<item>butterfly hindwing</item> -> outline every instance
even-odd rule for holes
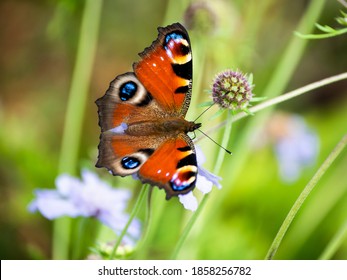
[[[99,167],[105,167],[114,175],[126,176],[137,173],[142,166],[153,153],[161,144],[165,140],[152,136],[131,136],[124,134],[105,133],[101,136],[99,148],[99,157],[96,166]]]
[[[190,138],[185,134],[181,134],[175,139],[168,139],[148,158],[139,171],[139,177],[145,182],[159,186],[160,188],[164,188],[166,192],[166,198],[168,199],[172,196],[180,194],[184,194],[192,190],[195,186],[197,175],[197,163],[196,156],[193,144]]]
[[[105,167],[114,175],[126,176],[137,173],[142,182],[149,183],[165,189],[167,200],[173,196],[186,193],[193,189],[195,185],[197,174],[197,165],[196,156],[193,144],[189,137],[185,134],[181,134],[176,138],[169,138],[167,137],[160,139],[148,136],[139,138],[137,137],[130,137],[126,135],[120,135],[104,134],[100,142],[99,155],[99,159],[96,165],[98,167]]]

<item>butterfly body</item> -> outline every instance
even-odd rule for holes
[[[200,127],[200,124],[196,124],[193,122],[186,121],[184,118],[172,117],[171,118],[167,118],[150,121],[143,121],[130,124],[125,131],[126,134],[135,136],[160,135],[173,137],[178,135],[181,133],[185,133],[192,132],[196,129]]]
[[[128,72],[118,76],[112,81],[105,95],[97,100],[99,119],[101,130],[97,167],[106,167],[112,174],[121,176],[136,175],[142,182],[157,186],[165,189],[167,199],[191,191],[195,186],[197,171],[197,164],[194,146],[187,133],[199,128],[201,124],[188,121],[184,119],[190,103],[192,82],[192,60],[190,44],[188,33],[182,25],[176,23],[163,28],[158,28],[159,34],[156,40],[140,54],[141,60],[133,65],[134,72]]]

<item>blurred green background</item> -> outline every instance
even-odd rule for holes
[[[0,5],[0,69],[1,73],[0,114],[0,259],[51,259],[52,235],[52,222],[27,211],[27,206],[33,198],[33,190],[37,188],[53,188],[58,169],[66,108],[76,56],[84,1],[52,0],[23,1],[17,0],[1,0]],[[83,165],[89,167],[116,185],[127,186],[133,191],[135,200],[139,188],[129,179],[112,178],[106,171],[94,169],[100,132],[98,124],[95,100],[104,94],[111,80],[117,75],[130,70],[133,62],[139,60],[137,55],[157,37],[156,27],[179,21],[190,28],[191,22],[183,19],[188,6],[194,4],[199,8],[192,11],[193,24],[189,30],[194,57],[194,80],[193,99],[187,119],[194,119],[202,109],[197,107],[198,103],[209,100],[206,93],[215,74],[227,68],[239,69],[254,76],[255,94],[260,97],[275,73],[277,64],[311,1],[241,1],[166,1],[158,0],[146,1],[106,0],[103,3],[96,54],[90,83],[75,175]],[[179,257],[185,259],[263,259],[288,211],[304,187],[347,129],[347,81],[341,81],[279,105],[276,109],[301,115],[319,137],[320,148],[316,163],[305,169],[299,178],[290,184],[282,182],[278,170],[278,164],[271,144],[253,145],[236,151],[233,145],[239,141],[244,127],[252,116],[233,124],[231,140],[227,146],[234,154],[225,160],[221,168],[223,190],[213,189],[211,196],[181,251]],[[347,158],[345,150],[312,192],[287,233],[276,256],[279,259],[317,259],[327,245],[347,220]],[[284,89],[288,91],[347,70],[347,36],[343,35],[335,38],[309,41],[294,71]],[[165,202],[163,191],[155,190],[152,213],[161,212],[140,257],[152,259],[165,259],[169,257],[184,225],[190,215],[175,198]],[[326,1],[318,22],[324,25],[337,26],[335,19],[343,8],[337,1]],[[206,168],[212,171],[219,149],[211,142],[205,139],[200,143],[207,157]],[[347,260],[347,239],[345,238],[331,258]],[[225,115],[211,121],[207,115],[202,119],[204,131],[218,124]],[[239,166],[238,157],[247,150],[247,160]],[[221,134],[211,134],[217,141],[221,141]],[[236,170],[234,177],[230,178],[230,170]],[[258,129],[265,131],[266,124]]]

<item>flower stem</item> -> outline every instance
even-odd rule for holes
[[[250,113],[255,113],[266,108],[283,102],[291,99],[298,96],[329,84],[346,79],[347,79],[347,72],[332,76],[313,83],[309,84],[305,86],[284,94],[263,102],[263,103],[256,105],[253,107],[249,108]],[[233,118],[233,122],[241,119],[247,116],[248,114],[244,112],[240,112]]]
[[[152,189],[150,190],[151,194],[150,200],[149,202],[148,200],[147,211],[149,211],[149,215],[147,216],[146,223],[141,240],[138,244],[136,251],[134,255],[134,259],[148,259],[153,243],[156,243],[156,235],[159,229],[162,224],[162,217],[165,212],[165,207],[167,207],[167,201],[165,201],[162,191],[159,191],[159,189],[151,186],[148,186]]]
[[[335,31],[330,33],[314,34],[302,34],[297,32],[296,35],[300,37],[300,38],[307,39],[324,39],[339,36],[345,33],[347,33],[347,28],[342,28],[344,29],[335,30]]]
[[[222,143],[221,146],[226,148],[229,142],[229,141],[231,134],[233,119],[233,115],[229,110],[228,113],[227,120],[225,121],[226,125],[223,135]],[[225,157],[226,153],[223,149],[219,149],[219,151],[216,162],[213,172],[215,174],[219,174],[221,167]]]
[[[173,260],[177,259],[177,257],[179,253],[181,248],[189,234],[192,228],[204,207],[208,199],[208,194],[206,194],[202,199],[199,204],[199,206],[196,211],[195,211],[185,227],[176,245],[172,254],[171,255],[170,259]]]
[[[323,79],[292,91],[279,96],[273,98],[263,102],[248,109],[250,113],[255,113],[270,107],[276,105],[293,98],[312,91],[316,89],[336,82],[347,79],[347,72],[345,72],[340,74]],[[233,116],[232,122],[236,122],[250,115],[244,112],[240,112]],[[206,131],[208,135],[213,132],[223,127],[227,124],[227,121],[224,121],[219,124]],[[199,138],[196,140],[198,141],[201,139]]]
[[[329,243],[319,258],[321,260],[326,260],[331,259],[334,254],[347,236],[347,222],[346,220],[340,229],[335,235]]]
[[[299,61],[303,54],[307,41],[300,40],[296,37],[293,37],[285,51],[281,59],[274,72],[274,75],[264,92],[264,96],[270,97],[276,95],[280,95],[287,85]],[[264,112],[258,118],[252,119],[244,131],[237,146],[239,152],[237,165],[232,170],[230,175],[233,181],[234,180],[246,161],[248,154],[249,139],[252,139],[251,134],[253,134],[256,127],[261,127],[269,116],[271,112]],[[308,32],[313,28],[314,24],[322,10],[324,4],[324,0],[318,0],[314,1],[311,1],[307,9],[298,26],[298,30],[302,32]],[[197,211],[192,216],[188,222],[179,241],[178,242],[171,258],[175,259],[183,243],[197,219],[209,196],[205,195],[200,203]],[[216,212],[210,211],[204,219],[202,228],[206,227],[206,224],[213,220],[212,216]],[[229,196],[224,193],[224,197],[218,197],[215,205],[220,205],[225,198]],[[200,240],[201,245],[206,240],[202,237]],[[226,121],[221,124],[225,127]]]
[[[205,194],[200,202],[197,210],[195,211],[185,227],[179,239],[171,256],[171,259],[177,259],[178,254],[191,229],[195,223],[198,217],[199,217],[202,210],[204,208],[209,196],[209,194]],[[227,123],[223,136],[222,142],[221,146],[226,147],[229,141],[231,133],[232,125],[232,117],[230,112],[228,112],[228,116]],[[226,152],[222,149],[220,149],[217,157],[216,164],[214,168],[213,173],[218,174],[221,168]]]
[[[114,246],[112,251],[109,257],[110,260],[114,259],[115,255],[116,255],[117,249],[121,243],[122,240],[125,235],[126,234],[131,223],[137,214],[143,201],[146,196],[146,192],[148,187],[147,185],[143,185],[140,192],[138,197],[133,208],[132,207],[132,212],[131,212],[128,220],[127,223],[123,229],[115,245]]]
[[[347,133],[333,150],[306,186],[297,199],[287,215],[278,232],[272,244],[269,249],[265,259],[272,260],[277,251],[285,234],[294,218],[304,202],[312,190],[317,184],[326,171],[331,165],[347,144]]]
[[[77,163],[82,127],[88,92],[94,59],[101,13],[103,1],[86,0],[83,13],[75,65],[71,85],[65,118],[65,121],[58,173],[60,174],[65,172],[73,175],[76,171]],[[54,221],[53,238],[53,259],[68,259],[70,241],[69,239],[71,227],[71,220],[68,218],[61,218]]]
[[[140,240],[137,244],[135,252],[133,256],[134,259],[139,259],[143,254],[146,242],[147,242],[152,224],[153,217],[152,216],[152,210],[151,203],[153,190],[154,186],[148,185],[147,189],[148,189],[147,201],[146,210],[146,215],[144,223],[143,231],[142,232],[142,236]]]

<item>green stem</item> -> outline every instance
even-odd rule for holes
[[[177,259],[177,257],[182,247],[192,228],[206,204],[209,196],[209,194],[205,194],[199,204],[198,209],[195,211],[185,227],[179,239],[171,256],[171,259]],[[229,141],[231,133],[232,125],[232,117],[229,111],[228,114],[227,124],[223,135],[222,144],[223,147],[226,147]],[[217,157],[216,164],[214,168],[213,173],[214,173],[218,174],[221,168],[226,152],[222,149],[220,149]]]
[[[265,109],[296,97],[322,87],[339,81],[347,79],[347,72],[345,72],[340,74],[323,79],[292,91],[279,96],[273,98],[263,102],[248,109],[250,113],[255,113]],[[219,124],[206,131],[208,135],[213,132],[223,127],[227,124],[227,121],[224,121]],[[240,112],[233,117],[232,122],[234,122],[242,119],[250,115],[244,112]],[[196,140],[198,141],[201,139],[199,138]]]
[[[301,214],[297,216],[295,224],[292,224],[290,232],[287,233],[285,240],[283,240],[282,246],[286,246],[286,256],[289,256],[289,260],[297,252],[298,252],[314,233],[314,232],[319,231],[319,227],[326,218],[331,210],[338,204],[340,200],[347,196],[347,185],[340,179],[345,177],[347,162],[347,157],[345,156],[331,171],[329,175],[324,181],[324,186],[333,186],[334,190],[330,188],[322,187],[317,190],[313,199],[305,205],[305,210]],[[312,213],[316,213],[314,219],[312,219]]]
[[[345,221],[345,222],[340,229],[332,239],[327,246],[319,258],[321,260],[326,260],[331,259],[334,254],[347,236],[347,221]]]
[[[123,229],[115,245],[114,246],[112,251],[109,257],[110,260],[114,259],[115,255],[116,255],[117,249],[121,243],[122,240],[125,235],[126,234],[131,223],[137,214],[144,199],[146,195],[147,185],[143,185],[141,189],[140,193],[137,199],[127,222],[127,223]]]
[[[335,30],[334,32],[321,34],[302,34],[298,32],[294,33],[299,37],[305,39],[324,39],[333,37],[341,35],[345,33],[347,33],[347,28],[342,28],[344,29]]]
[[[152,225],[152,207],[151,202],[153,190],[154,186],[148,185],[147,205],[146,206],[146,215],[144,223],[143,231],[142,232],[142,236],[140,240],[137,244],[134,255],[133,254],[133,259],[137,259],[141,258],[144,254],[145,249],[145,245],[148,240],[150,229]]]
[[[227,148],[228,144],[230,139],[233,121],[233,116],[231,112],[229,110],[228,113],[227,120],[225,121],[226,125],[223,135],[222,143],[221,146]],[[219,151],[215,166],[212,173],[219,174],[220,171],[226,154],[226,153],[223,149],[219,149]]]
[[[171,255],[170,259],[173,260],[177,259],[177,257],[179,253],[181,248],[189,234],[193,226],[200,215],[200,214],[204,207],[208,199],[208,194],[206,194],[202,199],[199,204],[199,206],[197,210],[195,211],[185,227],[176,245],[172,254]]]
[[[86,0],[82,19],[76,59],[71,85],[65,118],[65,122],[63,135],[61,152],[59,162],[58,174],[65,173],[74,174],[76,171],[83,120],[86,107],[86,103],[94,59],[97,41],[99,25],[103,0]],[[61,218],[54,221],[53,238],[53,250],[52,254],[54,259],[68,259],[68,255],[70,242],[69,238],[71,227],[71,220],[68,218]]]
[[[270,97],[276,95],[280,95],[287,85],[299,61],[303,54],[307,42],[294,37],[293,37],[285,51],[279,63],[274,72],[274,75],[264,92],[264,96]],[[236,149],[239,151],[237,164],[231,170],[230,179],[234,181],[247,159],[249,142],[257,128],[259,129],[270,115],[270,111],[268,111],[251,120],[241,136]],[[324,4],[324,0],[316,0],[310,2],[310,4],[299,24],[298,30],[305,33],[310,31],[322,10]],[[186,226],[173,254],[171,258],[176,258],[179,250],[182,246],[183,242],[187,237],[189,233],[206,203],[209,196],[205,195],[200,203],[198,210],[194,213]],[[211,209],[206,216],[201,227],[202,228],[206,227],[206,224],[212,222],[214,217],[211,217],[217,213]],[[223,196],[218,196],[213,205],[221,205],[221,204],[225,198],[230,197],[225,191]],[[199,246],[202,246],[205,241],[202,237]],[[232,191],[230,187],[227,191]]]
[[[162,223],[162,217],[165,212],[165,207],[167,207],[167,201],[165,201],[162,191],[157,188],[151,187],[151,203],[147,206],[150,214],[148,217],[145,232],[139,245],[136,249],[136,253],[133,258],[140,259],[148,259],[149,255],[152,248],[153,242],[156,243],[156,235]]]
[[[284,94],[276,97],[254,106],[249,109],[250,113],[255,113],[266,108],[270,107],[291,99],[298,96],[329,84],[346,79],[347,79],[347,72],[332,76],[313,83],[309,84],[305,86]],[[244,112],[239,112],[233,119],[233,121],[237,121],[249,115],[248,114]]]
[[[306,186],[297,199],[288,214],[281,226],[266,256],[267,260],[273,259],[273,258],[277,251],[285,234],[287,231],[292,221],[301,207],[304,202],[312,190],[317,184],[326,171],[331,165],[347,144],[347,134],[346,134],[330,154]]]

